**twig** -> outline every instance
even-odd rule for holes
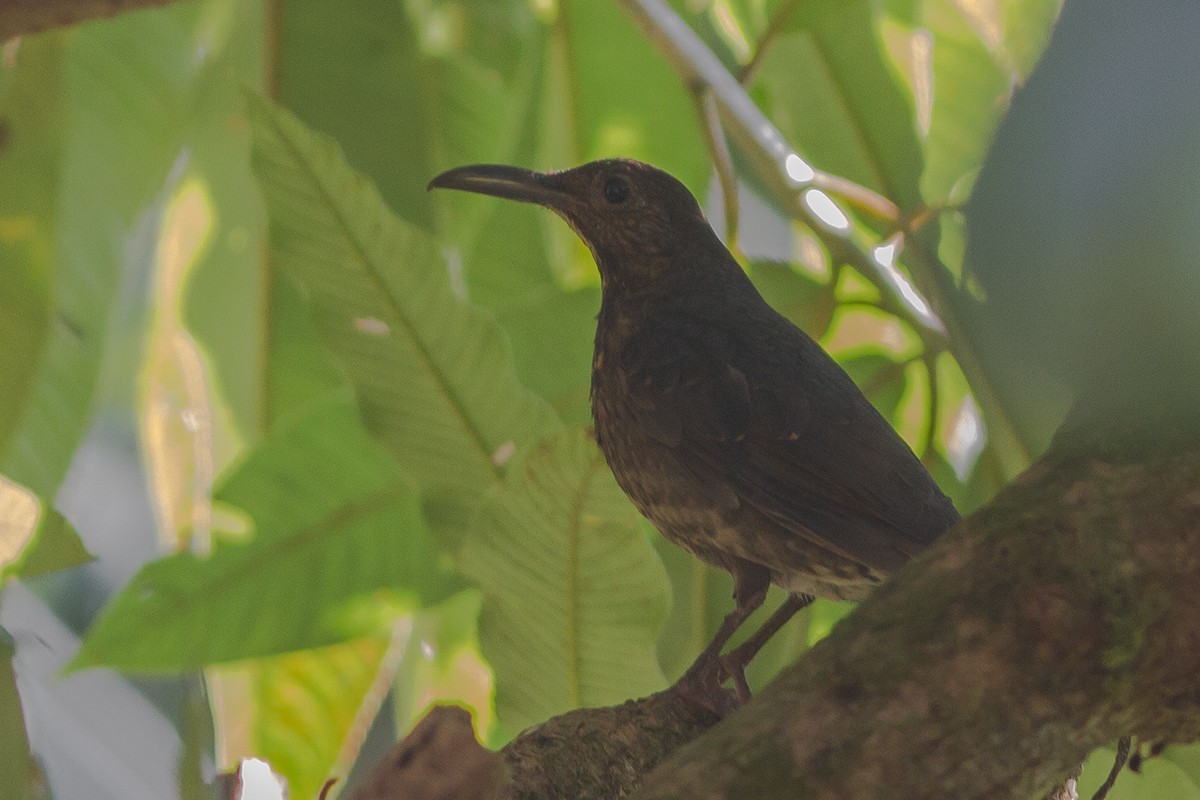
[[[878,219],[891,224],[895,230],[906,233],[908,232],[901,223],[901,211],[891,200],[868,188],[846,178],[825,173],[816,173],[813,179],[813,185],[825,190],[842,198],[852,207],[863,211]]]
[[[1104,782],[1093,795],[1092,800],[1105,800],[1109,792],[1113,787],[1117,778],[1129,757],[1131,746],[1131,737],[1126,736],[1121,738],[1118,742],[1116,755],[1113,766]]]
[[[922,356],[928,379],[928,389],[929,393],[927,409],[928,425],[921,453],[921,459],[927,466],[935,450],[940,411],[940,404],[939,381],[937,375],[937,354],[926,351]]]
[[[717,107],[711,91],[706,86],[698,86],[693,89],[692,96],[700,119],[705,141],[716,172],[722,195],[727,246],[732,251],[737,252],[740,208],[738,198],[738,186],[730,152],[721,123]]]
[[[756,42],[754,51],[749,62],[740,69],[737,76],[738,82],[744,86],[754,78],[769,47],[777,38],[795,11],[799,7],[801,0],[786,0],[777,10],[775,14],[770,20],[766,29]]]

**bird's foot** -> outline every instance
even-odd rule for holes
[[[745,669],[771,637],[794,615],[813,601],[813,597],[809,595],[790,595],[762,626],[759,630],[737,647],[723,655],[718,649],[728,640],[728,635],[718,635],[677,684],[683,691],[705,702],[705,706],[719,714],[707,698],[720,696],[723,704],[733,703],[729,710],[738,707],[751,699],[751,692],[745,676]],[[733,693],[723,687],[726,681],[733,681]],[[734,615],[730,615],[723,626],[732,630],[728,623]],[[740,624],[741,619],[737,619],[735,624]]]
[[[740,647],[727,654],[720,656],[717,660],[718,673],[717,678],[718,683],[723,685],[726,680],[732,680],[735,693],[739,706],[749,701],[752,695],[745,674],[747,664]]]
[[[723,686],[725,666],[722,657],[699,658],[676,683],[672,689],[690,702],[712,713],[722,719],[741,705],[740,692],[731,691]]]

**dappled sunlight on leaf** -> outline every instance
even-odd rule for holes
[[[871,307],[857,305],[849,306],[843,305],[834,313],[829,332],[822,341],[822,345],[834,356],[840,358],[858,349],[876,349],[887,353],[890,357],[903,359],[915,356],[919,346],[911,332],[892,314]]]
[[[204,554],[211,549],[212,413],[205,368],[195,343],[183,324],[181,292],[208,242],[217,220],[204,181],[194,177],[181,181],[165,209],[157,251],[148,350],[141,377],[141,432],[158,520],[158,535],[169,551],[187,547]]]
[[[288,784],[275,772],[267,761],[255,758],[250,758],[242,761],[238,766],[238,774],[241,786],[241,791],[235,800],[284,800],[288,796],[286,789]]]
[[[817,217],[822,222],[834,229],[842,231],[848,230],[850,226],[849,220],[825,192],[815,189],[809,189],[803,193],[802,200]]]
[[[493,700],[493,674],[480,652],[477,628],[481,599],[477,590],[460,593],[435,607],[413,617],[414,628],[393,686],[393,715],[397,731],[407,731],[425,714],[430,706],[439,703],[451,703],[469,708],[476,734],[481,741],[487,742],[494,737],[497,728]]]
[[[91,560],[78,535],[63,516],[42,501],[30,491],[0,475],[0,580],[11,576],[30,577],[78,565]]]
[[[952,414],[952,428],[946,443],[947,456],[960,481],[965,481],[970,471],[986,443],[986,433],[983,426],[979,410],[971,396],[967,396]]]
[[[214,716],[217,725],[220,763],[230,766],[245,758],[262,758],[287,779],[290,797],[315,798],[327,778],[334,776],[345,778],[392,682],[412,629],[410,619],[397,619],[390,635],[362,638],[332,646],[214,668],[208,672],[214,689]]]
[[[34,495],[0,476],[0,574],[6,573],[17,560],[34,537],[41,511],[40,504]]]

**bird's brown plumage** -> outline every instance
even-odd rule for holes
[[[709,226],[694,198],[682,184],[662,171],[635,161],[606,159],[559,173],[542,174],[498,166],[463,167],[438,176],[430,186],[476,191],[544,205],[565,218],[595,254],[603,286],[592,373],[592,404],[598,442],[621,486],[645,516],[671,541],[736,577],[739,608],[759,605],[767,579],[793,593],[855,600],[931,542],[959,517],[914,454],[838,365],[816,343],[768,305]]]

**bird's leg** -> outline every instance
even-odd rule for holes
[[[714,637],[676,684],[689,691],[700,690],[701,695],[715,691],[719,692],[720,678],[723,668],[721,651],[737,629],[749,616],[763,604],[770,582],[770,573],[765,567],[745,561],[739,561],[728,567],[734,579],[734,592],[735,608],[725,616]]]
[[[779,607],[755,633],[731,652],[720,659],[721,670],[717,680],[723,680],[726,676],[734,681],[739,701],[744,702],[750,698],[749,688],[744,675],[745,668],[772,636],[798,612],[812,603],[815,597],[805,594],[790,594]]]

